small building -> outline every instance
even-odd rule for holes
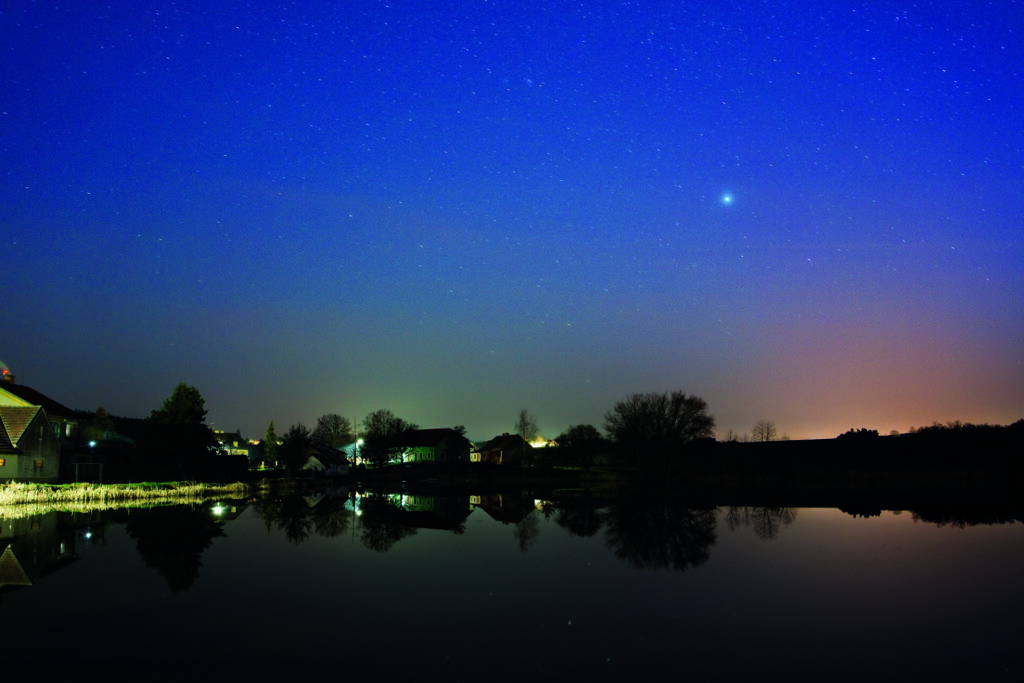
[[[60,443],[51,425],[44,409],[40,406],[22,406],[0,405],[0,481],[39,482],[58,482],[60,463]]]
[[[349,464],[344,451],[340,451],[329,446],[319,445],[311,445],[307,450],[305,460],[299,469],[305,471],[311,471],[331,476],[343,476],[349,474]]]
[[[506,433],[495,437],[478,449],[478,458],[480,462],[510,466],[519,466],[525,461],[530,462],[533,447],[517,434]]]
[[[250,459],[250,449],[252,444],[241,436],[240,432],[226,432],[218,430],[214,430],[214,435],[225,455],[229,455],[244,456],[247,460]]]

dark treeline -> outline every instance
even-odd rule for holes
[[[853,428],[834,439],[796,441],[779,438],[773,422],[760,420],[752,431],[756,438],[714,440],[715,421],[702,398],[677,392],[632,394],[614,405],[604,416],[603,431],[590,424],[573,425],[556,437],[554,448],[527,448],[525,438],[537,435],[536,419],[523,409],[515,426],[522,436],[522,455],[497,470],[483,463],[459,462],[461,477],[564,477],[573,471],[580,478],[616,476],[688,486],[698,485],[772,486],[847,485],[852,478],[901,482],[912,479],[926,483],[987,479],[995,485],[1020,481],[1024,474],[1024,459],[1013,455],[1024,451],[1024,419],[1006,426],[952,422],[912,429],[908,434],[883,436],[868,427]],[[177,480],[230,480],[269,476],[296,477],[312,451],[355,468],[357,459],[346,446],[356,440],[356,427],[343,416],[322,415],[313,429],[293,424],[279,440],[271,421],[259,457],[277,468],[254,473],[255,460],[225,454],[206,419],[205,401],[195,387],[180,383],[166,400],[145,419],[116,417],[101,409],[81,414],[81,436],[89,452],[105,457],[104,482],[152,479]],[[371,412],[361,425],[358,461],[381,471],[403,462],[406,440],[419,426],[382,409]],[[402,476],[437,476],[437,470],[416,465]],[[349,477],[375,477],[360,470]],[[464,438],[465,427],[451,429]]]

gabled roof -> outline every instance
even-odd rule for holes
[[[518,434],[503,434],[494,438],[478,448],[480,452],[496,450],[502,450],[513,447],[522,449],[524,442],[532,451],[532,446],[528,443]]]
[[[25,569],[13,551],[13,547],[9,544],[0,555],[0,587],[9,585],[20,586],[31,586],[32,582]]]
[[[309,451],[309,457],[315,457],[323,465],[327,467],[347,465],[348,461],[343,452],[327,446],[321,445],[313,445]]]
[[[435,446],[445,438],[450,436],[454,436],[462,438],[460,434],[451,428],[437,428],[433,429],[419,429],[410,431],[399,437],[402,446],[409,447],[428,447]]]
[[[8,381],[0,382],[0,391],[4,391],[34,406],[42,406],[49,416],[64,418],[75,418],[75,411],[52,399],[38,391],[27,386],[18,384]]]
[[[25,431],[35,418],[37,414],[43,411],[43,407],[37,406],[24,407],[6,406],[0,406],[0,424],[3,428],[0,432],[0,448],[7,448],[16,447]]]

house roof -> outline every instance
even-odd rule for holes
[[[27,386],[4,380],[0,385],[0,390],[23,400],[34,406],[42,406],[49,416],[71,419],[75,418],[75,411],[34,389]]]
[[[307,464],[310,458],[315,458],[325,467],[334,467],[348,464],[348,461],[343,452],[327,446],[321,445],[311,445],[308,451]]]
[[[422,429],[412,430],[404,434],[400,437],[402,446],[409,447],[426,447],[435,446],[445,438],[450,436],[454,436],[462,438],[460,434],[451,428],[436,428],[434,429]]]
[[[9,543],[0,555],[0,587],[9,585],[20,586],[31,586],[33,583],[19,560],[13,551],[13,547]]]
[[[0,432],[0,448],[8,448],[16,447],[25,431],[43,408],[39,406],[20,407],[12,406],[0,406],[0,424],[2,428]]]
[[[504,434],[495,437],[479,448],[480,452],[496,450],[502,450],[513,447],[523,449],[524,440],[519,434]],[[525,445],[532,450],[532,446],[528,443]]]

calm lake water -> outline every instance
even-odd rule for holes
[[[827,508],[732,506],[690,508],[685,501],[646,497],[549,503],[513,494],[451,497],[317,497],[228,504],[1,520],[0,614],[12,637],[4,654],[5,669],[175,671],[195,678],[274,673],[409,676],[425,680],[630,680],[665,675],[687,680],[787,679],[792,680],[1022,680],[1024,673],[1024,527],[1011,516],[987,513],[869,511],[867,517]]]

